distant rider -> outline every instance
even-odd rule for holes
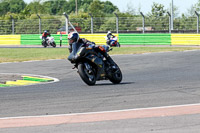
[[[49,32],[50,31],[45,30],[42,35],[42,39],[46,41],[44,42],[47,42],[47,37],[49,36],[50,37],[51,36]]]
[[[110,47],[111,39],[112,38],[116,37],[111,33],[113,32],[109,31],[107,33],[107,43],[106,41],[107,45],[109,45]]]
[[[69,47],[69,52],[72,53],[68,58],[68,59],[72,59],[72,61],[74,57],[75,59],[76,52],[78,48],[82,45],[84,46],[82,47],[88,47],[92,48],[97,52],[101,53],[111,65],[111,66],[115,66],[115,64],[111,57],[107,54],[106,49],[101,46],[96,46],[94,42],[89,41],[84,38],[80,38],[78,33],[74,32],[71,32],[68,36],[69,45],[68,49]]]

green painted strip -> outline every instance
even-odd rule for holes
[[[23,80],[33,81],[42,82],[46,82],[55,81],[52,79],[42,78],[34,77],[26,76],[22,76],[23,78]]]
[[[170,45],[171,43],[171,34],[119,34],[119,40],[120,44],[125,45]]]
[[[21,45],[41,45],[42,39],[41,41],[40,36],[43,36],[39,34],[22,34],[21,37]],[[57,45],[60,45],[60,35],[55,34],[51,34],[51,36],[53,36]],[[62,45],[66,45],[68,44],[68,40],[67,35],[62,35]]]
[[[0,83],[0,87],[6,87],[15,86],[13,85],[1,84]]]

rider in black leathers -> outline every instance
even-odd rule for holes
[[[77,49],[83,44],[84,47],[90,47],[92,48],[97,52],[101,53],[111,65],[111,66],[115,66],[115,64],[111,57],[107,54],[106,50],[102,50],[102,47],[100,46],[95,46],[95,43],[93,42],[91,42],[83,38],[80,38],[78,33],[74,32],[70,33],[68,36],[69,46],[68,48],[70,53],[72,53],[68,58],[69,60],[73,60],[75,57]]]

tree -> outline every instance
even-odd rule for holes
[[[32,2],[28,5],[26,7],[23,12],[25,14],[31,14],[29,15],[34,14],[40,14],[45,13],[45,10],[43,5],[39,3],[42,1],[40,0],[36,0]]]
[[[178,8],[176,5],[173,5],[173,17],[175,18],[179,17],[179,13]],[[169,8],[166,10],[171,13],[171,8]],[[171,7],[171,3],[170,6]]]
[[[99,0],[95,0],[90,4],[89,8],[89,12],[92,13],[93,16],[104,16],[103,9],[103,5]]]
[[[24,0],[8,0],[9,2],[10,12],[13,13],[20,13],[23,9],[24,11],[25,6],[26,8],[26,2],[25,4]]]
[[[65,5],[68,5],[68,2],[66,1],[61,0],[57,0],[55,1],[48,1],[43,3],[43,6],[48,13],[52,15],[61,14],[64,12],[65,8],[64,4]]]
[[[156,30],[168,29],[168,25],[167,27],[168,22],[168,18],[167,16],[166,18],[167,14],[166,15],[167,11],[168,10],[164,9],[164,5],[157,3],[154,2],[152,6],[151,12],[148,14],[148,18],[146,20],[146,25],[149,26],[150,26]]]
[[[200,0],[198,0],[198,2],[196,4],[192,5],[190,9],[188,9],[187,16],[195,16],[195,11],[200,12]]]
[[[9,2],[4,0],[5,1],[1,1],[0,4],[0,16],[5,15],[8,11],[9,13],[10,8],[9,7]]]
[[[105,1],[107,2],[103,2],[103,8],[104,6],[103,11],[103,12],[107,14],[112,14],[116,11],[118,11],[120,10],[109,1]]]
[[[150,12],[149,16],[156,18],[162,17],[166,15],[167,10],[165,8],[164,10],[164,5],[160,4],[154,2],[152,6],[151,13]]]
[[[24,10],[25,6],[26,8],[26,2],[25,4],[24,0],[1,0],[0,3],[0,15],[4,15],[8,12],[15,13],[19,13]]]
[[[195,14],[195,11],[199,11],[198,8],[195,7],[195,5],[192,5],[187,11],[186,16],[189,16],[187,17],[191,16],[190,17],[196,15]]]

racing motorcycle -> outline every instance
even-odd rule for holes
[[[120,45],[118,41],[118,38],[115,36],[110,38],[110,43],[108,43],[109,46],[114,47],[120,47]]]
[[[68,60],[72,62],[71,63],[75,64],[75,67],[73,67],[78,69],[78,72],[81,78],[87,85],[92,86],[90,85],[95,85],[96,81],[103,80],[109,80],[114,84],[119,84],[122,80],[122,73],[119,67],[115,62],[114,66],[115,64],[114,69],[101,53],[95,51],[94,48],[86,47],[83,46],[83,44],[74,50],[75,51],[73,54],[73,52],[69,55]],[[107,53],[108,52],[111,50],[108,46],[98,46],[102,48],[99,49],[106,50]],[[75,58],[71,58],[74,54]]]
[[[47,46],[51,46],[55,48],[56,46],[56,44],[54,40],[54,37],[47,37],[46,42],[44,38],[42,41],[42,46],[46,48]]]

